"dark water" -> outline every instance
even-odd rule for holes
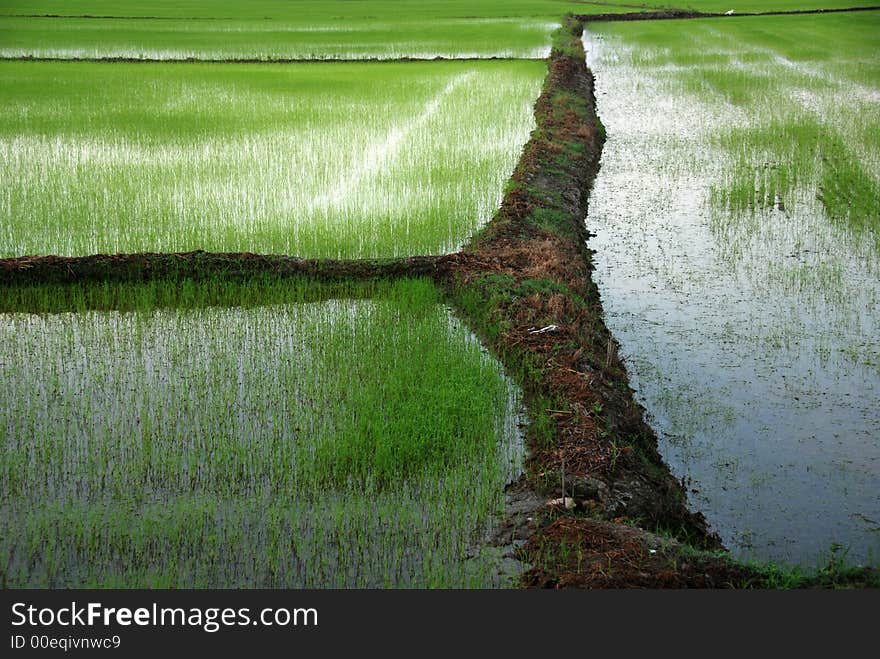
[[[835,232],[825,219],[812,190],[804,189],[787,209],[767,209],[743,218],[727,215],[712,204],[710,189],[721,182],[729,161],[710,144],[713,133],[748,119],[735,108],[707,102],[674,88],[675,70],[639,71],[627,64],[626,43],[586,34],[588,61],[597,78],[598,109],[608,136],[586,223],[596,237],[591,241],[607,324],[620,342],[638,396],[660,438],[662,453],[675,474],[689,483],[691,507],[702,512],[735,555],[763,560],[781,560],[813,566],[838,542],[852,562],[880,561],[880,284],[876,254]]]

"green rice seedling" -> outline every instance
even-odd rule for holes
[[[585,8],[578,13],[603,13],[607,11],[614,11],[614,6],[619,11],[631,12],[643,10],[675,8],[713,13],[724,13],[732,10],[733,16],[722,20],[738,20],[736,13],[779,11],[794,11],[816,9],[827,9],[875,6],[872,0],[686,0],[679,2],[670,2],[666,0],[639,0],[639,2],[629,2],[625,0],[610,0],[610,2],[584,2]],[[610,5],[612,9],[602,9]]]
[[[197,2],[176,2],[172,0],[152,0],[147,3],[130,0],[78,0],[74,3],[64,0],[4,0],[0,15],[113,16],[136,18],[158,17],[221,20],[267,20],[307,25],[329,20],[378,21],[399,20],[403,15],[416,20],[439,21],[470,16],[476,18],[530,17],[558,18],[582,3],[562,0],[543,0],[537,3],[533,0],[445,0],[441,2],[425,3],[418,0],[377,0],[368,3],[346,0],[256,0],[242,4],[233,0],[201,0]]]
[[[735,119],[712,136],[714,145],[729,155],[733,165],[724,183],[712,186],[712,194],[717,203],[733,212],[718,215],[727,222],[738,217],[742,226],[749,226],[743,215],[754,209],[793,206],[797,197],[805,187],[820,201],[827,217],[859,241],[866,240],[880,249],[880,217],[876,205],[880,182],[880,145],[876,136],[880,131],[880,111],[876,108],[880,92],[880,69],[875,65],[880,53],[880,12],[855,15],[776,17],[730,21],[692,21],[675,31],[658,24],[601,27],[600,32],[609,36],[619,34],[640,47],[630,51],[633,66],[649,68],[662,67],[670,72],[669,84],[681,87]]]
[[[533,125],[532,108],[546,66],[537,62],[257,65],[21,63],[4,62],[0,70],[0,256],[203,250],[294,254],[309,257],[381,257],[453,251],[495,212],[505,182]]]
[[[518,394],[497,364],[446,310],[430,282],[413,280],[367,286],[374,298],[364,300],[362,286],[334,288],[342,297],[316,302],[296,302],[309,283],[263,281],[238,291],[235,284],[216,282],[203,298],[230,303],[246,298],[246,306],[158,307],[134,285],[118,285],[112,297],[141,301],[127,311],[6,312],[0,315],[0,377],[7,385],[0,394],[0,522],[2,582],[9,587],[252,587],[501,586],[496,553],[479,551],[503,507],[503,488],[522,468]],[[84,292],[85,303],[104,307],[108,291]]]
[[[232,0],[202,0],[198,2],[178,2],[174,0],[152,0],[148,3],[124,0],[5,0],[0,15],[105,16],[222,19],[262,19],[299,24],[319,23],[332,18],[362,21],[395,19],[405,15],[416,19],[437,21],[466,16],[479,18],[520,17],[543,17],[558,18],[567,13],[598,13],[627,12],[654,7],[669,9],[670,3],[666,0],[642,0],[638,3],[614,0],[592,2],[581,0],[447,0],[429,3],[418,0],[378,0],[367,3],[346,0],[256,0],[241,4]],[[687,0],[678,6],[703,11],[758,11],[870,6],[873,0]]]
[[[261,20],[216,20],[98,19],[84,18],[57,19],[0,17],[0,58],[87,59],[113,58],[160,61],[205,60],[258,60],[265,61],[299,59],[322,60],[473,58],[515,58],[542,59],[549,55],[550,34],[559,24],[549,19],[508,17],[490,18],[450,18],[438,21],[393,17],[383,20],[359,21],[328,16],[320,23],[293,23]]]
[[[584,10],[582,3],[551,0],[475,0],[448,0],[432,3],[410,0],[351,2],[347,0],[308,0],[237,3],[223,1],[178,4],[162,0],[147,3],[123,2],[9,2],[0,7],[0,57],[96,58],[119,57],[138,59],[266,59],[289,58],[316,59],[351,59],[500,57],[543,58],[549,54],[550,34],[565,13]]]

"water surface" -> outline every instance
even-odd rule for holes
[[[638,49],[617,36],[589,33],[584,38],[589,63],[596,76],[598,111],[608,135],[586,222],[594,237],[596,273],[608,325],[619,341],[636,393],[660,439],[661,452],[677,477],[686,481],[692,508],[701,511],[736,556],[814,564],[839,542],[854,562],[880,557],[880,352],[880,283],[873,241],[829,222],[809,183],[794,191],[787,202],[736,214],[719,206],[716,192],[728,183],[736,160],[717,145],[719,135],[752,120],[747,109],[686,91],[683,80],[698,67],[634,66]]]

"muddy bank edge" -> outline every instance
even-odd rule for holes
[[[645,423],[642,408],[635,402],[624,365],[617,356],[617,344],[605,326],[584,225],[590,188],[598,170],[605,134],[596,114],[592,74],[587,67],[581,39],[582,22],[569,16],[555,36],[544,87],[535,107],[536,126],[513,175],[496,216],[464,249],[465,256],[442,282],[451,303],[522,385],[529,414],[527,474],[510,489],[510,517],[498,543],[520,542],[519,556],[531,566],[520,582],[529,587],[716,587],[749,585],[758,578],[751,570],[733,563],[723,555],[720,539],[709,531],[704,518],[687,510],[684,490],[662,461],[652,429]]]
[[[684,486],[674,478],[658,451],[656,435],[644,420],[644,410],[637,404],[614,339],[605,325],[598,290],[592,278],[592,253],[584,220],[606,135],[596,112],[593,74],[588,68],[581,39],[586,16],[568,15],[555,35],[543,90],[535,106],[536,127],[509,182],[499,211],[439,280],[450,301],[522,386],[530,423],[526,431],[529,453],[524,477],[508,489],[508,522],[495,539],[496,544],[515,544],[520,559],[531,567],[520,578],[523,587],[650,588],[750,588],[877,587],[880,577],[876,570],[831,564],[809,575],[784,566],[743,564],[730,558],[702,515],[688,511]]]

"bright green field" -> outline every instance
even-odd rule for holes
[[[0,7],[0,14],[14,15],[113,16],[140,17],[256,19],[282,20],[308,24],[330,19],[385,20],[405,16],[420,20],[459,18],[531,17],[557,19],[566,13],[607,13],[617,11],[636,12],[641,7],[673,7],[706,11],[760,11],[865,6],[876,4],[875,0],[679,0],[611,0],[604,2],[545,0],[436,0],[429,2],[418,0],[259,0],[248,2],[238,2],[234,0],[148,0],[143,2],[131,0],[5,0]]]
[[[178,287],[176,303],[196,303],[182,308],[156,307],[155,300],[169,302],[167,285],[35,289],[15,299],[40,307],[66,297],[102,307],[109,299],[124,300],[129,312],[0,313],[0,438],[0,575],[3,587],[363,587],[490,586],[502,584],[497,552],[476,550],[503,506],[503,486],[519,473],[521,448],[517,425],[518,396],[498,365],[440,303],[431,283],[416,281],[329,291],[345,297],[314,302],[315,285],[264,281],[239,286],[217,282]],[[211,299],[245,306],[203,306]]]
[[[178,2],[163,0],[148,2],[97,0],[45,0],[32,2],[9,0],[0,7],[0,58],[130,58],[152,60],[207,59],[325,59],[471,57],[542,58],[549,53],[549,34],[565,13],[615,13],[671,6],[706,11],[764,11],[875,5],[875,0],[691,0],[678,3],[656,0],[641,2],[596,2],[544,0],[439,0],[431,3],[418,0],[384,0],[365,2],[346,0],[278,0],[242,3],[228,0]]]
[[[492,215],[533,123],[532,107],[547,67],[541,62],[250,65],[37,63],[0,62],[0,256],[194,250],[281,253],[312,257],[381,257],[455,250]]]
[[[0,17],[0,58],[98,59],[117,58],[151,60],[216,59],[257,59],[261,60],[312,59],[479,58],[543,58],[549,54],[550,33],[559,24],[549,19],[510,18],[446,19],[439,22],[398,17],[380,21],[326,20],[319,23],[290,23],[254,20],[203,20],[57,19]]]
[[[32,57],[47,58],[132,58],[153,60],[200,59],[323,59],[471,57],[541,58],[549,53],[549,34],[564,14],[631,12],[644,8],[673,6],[708,11],[766,11],[868,5],[874,0],[688,0],[680,3],[652,0],[645,2],[564,2],[552,0],[495,0],[423,2],[419,0],[353,2],[349,0],[249,2],[114,2],[97,0],[17,2],[13,0],[0,7],[0,58]],[[29,18],[42,15],[61,16],[69,18]]]
[[[809,200],[820,204],[827,219],[856,240],[873,242],[880,250],[880,11],[849,14],[686,21],[669,31],[667,24],[647,23],[593,25],[591,29],[605,38],[626,43],[625,57],[639,72],[666,80],[671,92],[682,89],[726,116],[727,128],[714,136],[715,146],[729,158],[725,182],[713,187],[713,199],[725,212],[719,215],[720,231],[750,229],[749,213],[775,207],[790,214]]]
[[[369,2],[329,1],[240,3],[227,1],[217,2],[9,2],[0,9],[0,57],[83,58],[119,57],[145,59],[218,59],[241,58],[278,59],[325,59],[471,57],[543,58],[549,53],[550,32],[566,12],[578,9],[577,3],[549,1],[477,1],[417,2],[413,0]],[[15,14],[122,17],[142,17],[137,20],[73,18],[13,18]]]
[[[232,0],[150,0],[143,2],[136,0],[4,0],[0,8],[0,14],[16,15],[107,16],[223,19],[267,19],[309,24],[328,19],[385,20],[406,16],[417,20],[433,20],[451,18],[482,18],[515,17],[560,18],[565,12],[576,10],[580,2],[553,0],[436,0],[429,2],[413,0],[258,0],[247,2]]]

